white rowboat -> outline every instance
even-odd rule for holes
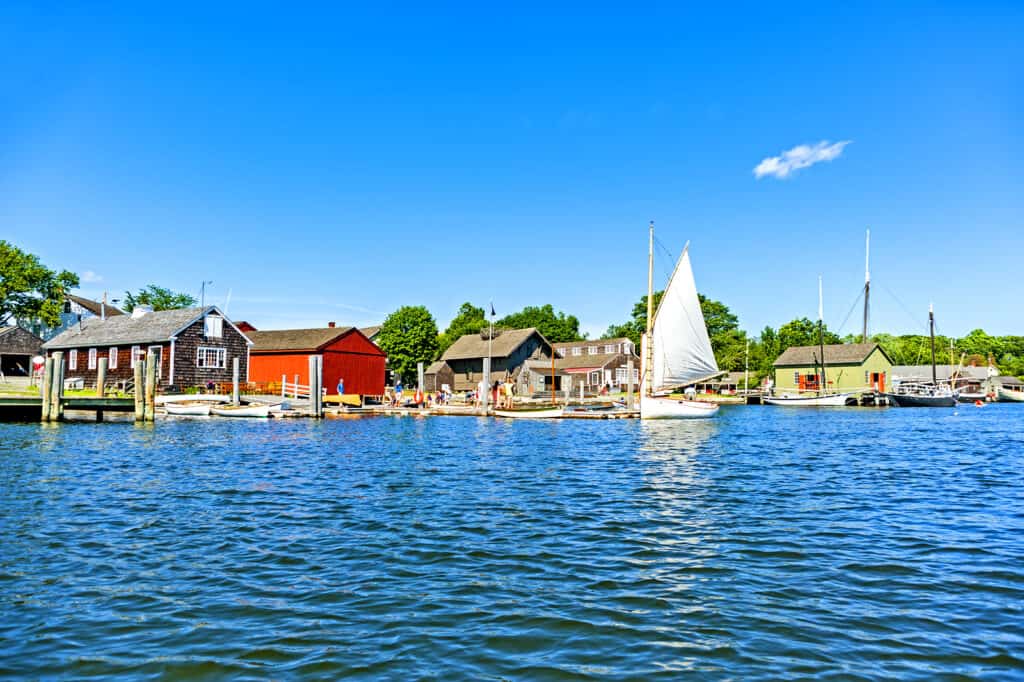
[[[642,396],[640,400],[641,415],[643,419],[667,419],[690,418],[702,418],[714,416],[720,408],[717,404],[706,402]]]
[[[492,413],[497,417],[519,419],[545,419],[562,417],[563,413],[563,408],[558,406],[553,407],[535,408],[527,408],[507,410],[495,409]]]
[[[210,416],[210,405],[207,403],[166,403],[165,408],[168,415],[177,416]]]
[[[214,406],[210,408],[214,415],[225,417],[256,418],[265,418],[269,417],[270,406],[266,405],[248,405],[244,406]]]
[[[817,396],[797,396],[785,394],[778,396],[766,397],[762,397],[762,403],[767,405],[782,406],[817,407],[843,407],[847,405],[847,400],[854,397],[854,393],[840,393],[831,395]]]

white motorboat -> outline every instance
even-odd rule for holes
[[[558,418],[563,415],[563,408],[560,406],[544,406],[542,407],[528,407],[516,408],[508,410],[500,409],[495,409],[493,412],[494,416],[503,418],[524,419],[543,419]]]
[[[1024,402],[1024,391],[1020,390],[1014,390],[1001,385],[997,389],[997,399],[1001,402]]]
[[[209,416],[211,407],[208,402],[182,403],[167,403],[163,406],[169,416]]]
[[[762,403],[766,405],[808,407],[843,407],[847,405],[847,401],[855,398],[854,393],[836,393],[836,394],[804,396],[800,395],[784,394],[776,396],[762,396]]]
[[[644,364],[640,406],[641,419],[671,419],[712,417],[720,410],[717,404],[655,396],[676,388],[690,385],[719,373],[700,304],[686,244],[655,312],[653,305],[653,221],[649,227],[649,253],[647,330],[643,338]]]
[[[249,404],[251,405],[231,406],[212,406],[210,410],[212,414],[224,417],[247,418],[265,418],[269,417],[270,405],[261,405]]]

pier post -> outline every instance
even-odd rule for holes
[[[53,357],[47,357],[45,361],[42,382],[40,387],[42,394],[42,402],[41,421],[45,422],[49,420],[50,402],[52,398],[52,380],[53,366],[54,362]]]
[[[282,375],[281,390],[281,395],[282,399],[286,398],[286,381],[287,377],[286,375]]]
[[[300,375],[296,373],[294,376],[293,396],[296,400],[299,398],[298,391],[299,381]]]
[[[626,408],[632,410],[634,407],[634,364],[631,357],[627,362],[627,372],[628,376],[627,385],[627,391]]]
[[[417,362],[418,389],[422,394],[425,390],[425,371],[423,362]]]
[[[64,375],[64,354],[61,350],[54,353],[50,392],[51,394],[49,408],[49,421],[58,421],[62,415],[61,404],[63,391]]]
[[[317,355],[311,355],[308,360],[308,367],[310,398],[310,408],[315,418],[322,418],[323,410],[323,356]]]
[[[156,372],[156,363],[157,359],[155,353],[150,352],[147,356],[146,361],[144,405],[144,421],[153,422],[155,418],[155,404],[157,373]]]
[[[105,393],[105,384],[108,366],[109,358],[100,358],[98,362],[96,389],[96,394],[99,398],[103,398]]]
[[[484,389],[481,403],[483,411],[483,414],[487,414],[489,405],[491,390],[491,383],[490,378],[491,374],[491,357],[483,358],[483,379]]]
[[[144,420],[144,397],[145,393],[144,376],[144,369],[143,362],[138,358],[134,358],[135,362],[134,371],[134,414],[136,422]]]
[[[236,406],[239,405],[239,388],[240,366],[240,359],[236,356],[232,361],[232,404]]]

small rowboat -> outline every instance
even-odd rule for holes
[[[195,403],[166,403],[165,408],[168,415],[177,416],[210,416],[210,403],[205,403],[197,402]]]
[[[523,419],[521,418],[533,419],[560,418],[563,414],[563,408],[559,406],[545,406],[543,407],[534,407],[514,408],[509,410],[497,409],[493,411],[494,416],[504,418]]]
[[[214,406],[210,408],[211,414],[224,417],[261,418],[265,418],[269,417],[270,405],[245,405],[243,406]]]

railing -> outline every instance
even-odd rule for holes
[[[281,390],[281,398],[291,397],[295,399],[305,398],[310,399],[310,386],[298,383],[298,375],[294,376],[294,381],[289,382],[286,375],[282,375]]]

